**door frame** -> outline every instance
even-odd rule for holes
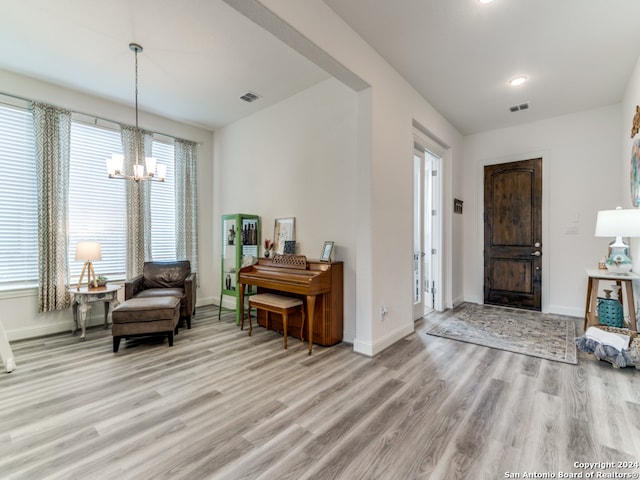
[[[434,297],[433,308],[437,311],[444,311],[445,307],[444,300],[444,276],[443,272],[445,263],[444,258],[443,240],[444,236],[444,216],[445,214],[443,200],[443,180],[447,150],[433,141],[429,140],[423,135],[419,135],[414,131],[414,148],[412,151],[412,172],[413,170],[413,161],[415,149],[419,149],[428,151],[438,158],[437,175],[432,180],[435,185],[432,184],[432,191],[433,207],[437,212],[435,221],[434,236],[432,240],[432,247],[436,249],[435,271],[436,291]]]
[[[484,166],[521,161],[537,158],[542,158],[542,244],[545,248],[542,258],[542,291],[541,312],[548,313],[550,308],[549,301],[550,267],[549,222],[550,213],[549,188],[549,170],[550,154],[545,150],[511,155],[477,162],[476,184],[477,200],[476,251],[478,252],[476,266],[476,283],[477,287],[475,303],[484,304]]]

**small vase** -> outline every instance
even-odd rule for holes
[[[268,250],[267,249],[264,253],[264,257],[267,258],[269,258],[270,254],[270,251]]]

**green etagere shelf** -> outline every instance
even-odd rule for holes
[[[255,263],[260,254],[261,237],[260,239],[261,226],[260,217],[256,215],[244,214],[227,214],[222,216],[221,278],[221,288],[219,318],[223,309],[222,302],[224,296],[230,296],[235,298],[236,323],[240,325],[240,301],[238,281],[238,272],[245,262]],[[247,291],[246,297],[256,292]]]

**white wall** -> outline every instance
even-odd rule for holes
[[[295,217],[297,252],[318,260],[324,240],[335,241],[334,260],[344,261],[344,338],[352,343],[355,336],[355,269],[357,216],[356,201],[357,95],[338,81],[330,79],[284,101],[254,114],[216,132],[214,143],[215,239],[222,238],[220,215],[231,213],[246,213],[260,215],[262,223],[262,239],[274,239],[274,218]],[[220,272],[220,241],[214,241],[214,268]],[[215,291],[220,292],[221,278],[218,273],[214,281]],[[224,298],[225,306],[230,299]]]
[[[213,303],[214,296],[212,248],[213,219],[211,215],[212,195],[212,132],[142,112],[140,112],[140,126],[146,129],[198,142],[199,146],[198,156],[199,166],[198,184],[200,251],[200,287],[198,291],[198,305]],[[78,112],[94,115],[107,120],[131,124],[135,121],[135,113],[132,108],[78,92],[5,71],[0,70],[0,83],[3,93],[35,100],[40,100]],[[10,340],[53,333],[72,329],[73,321],[70,309],[42,314],[37,313],[37,291],[32,289],[17,291],[0,291],[0,315],[8,336]],[[95,308],[89,320],[89,325],[100,324],[103,320],[103,313],[101,308]]]
[[[413,140],[413,120],[425,127],[449,149],[444,168],[444,267],[445,277],[444,294],[446,306],[451,306],[454,298],[461,297],[462,282],[453,279],[453,272],[461,271],[459,263],[463,261],[461,221],[452,222],[451,215],[453,196],[463,190],[459,166],[462,161],[462,136],[392,68],[321,0],[299,2],[288,0],[253,0],[279,17],[337,62],[371,87],[358,92],[358,149],[356,162],[358,166],[358,219],[356,273],[356,334],[354,350],[369,355],[374,355],[404,336],[413,331],[412,304],[413,173],[412,168]],[[382,304],[388,305],[388,314],[382,319],[379,312]]]
[[[466,301],[483,303],[483,165],[519,160],[543,156],[543,311],[583,317],[586,293],[586,267],[597,268],[597,261],[606,254],[608,239],[594,237],[597,210],[615,208],[625,197],[621,191],[619,178],[629,173],[621,170],[620,105],[615,105],[514,127],[501,129],[465,137],[464,142],[465,177],[464,252],[465,261],[464,294]],[[580,231],[576,234],[567,234],[567,228],[577,226]]]

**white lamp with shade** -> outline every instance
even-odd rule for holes
[[[606,266],[610,273],[622,274],[630,272],[632,268],[632,262],[627,254],[629,246],[623,242],[622,237],[640,237],[640,209],[623,209],[619,207],[614,210],[598,211],[595,234],[596,237],[615,237],[615,242],[610,245],[610,254],[606,261]]]
[[[87,287],[90,288],[90,286],[97,287],[97,282],[95,273],[93,267],[92,262],[102,260],[101,255],[101,245],[99,242],[91,241],[79,241],[76,246],[76,250],[75,261],[84,261],[84,263],[81,275],[76,288],[79,290],[82,283],[83,278],[86,270],[88,279],[87,282]]]

